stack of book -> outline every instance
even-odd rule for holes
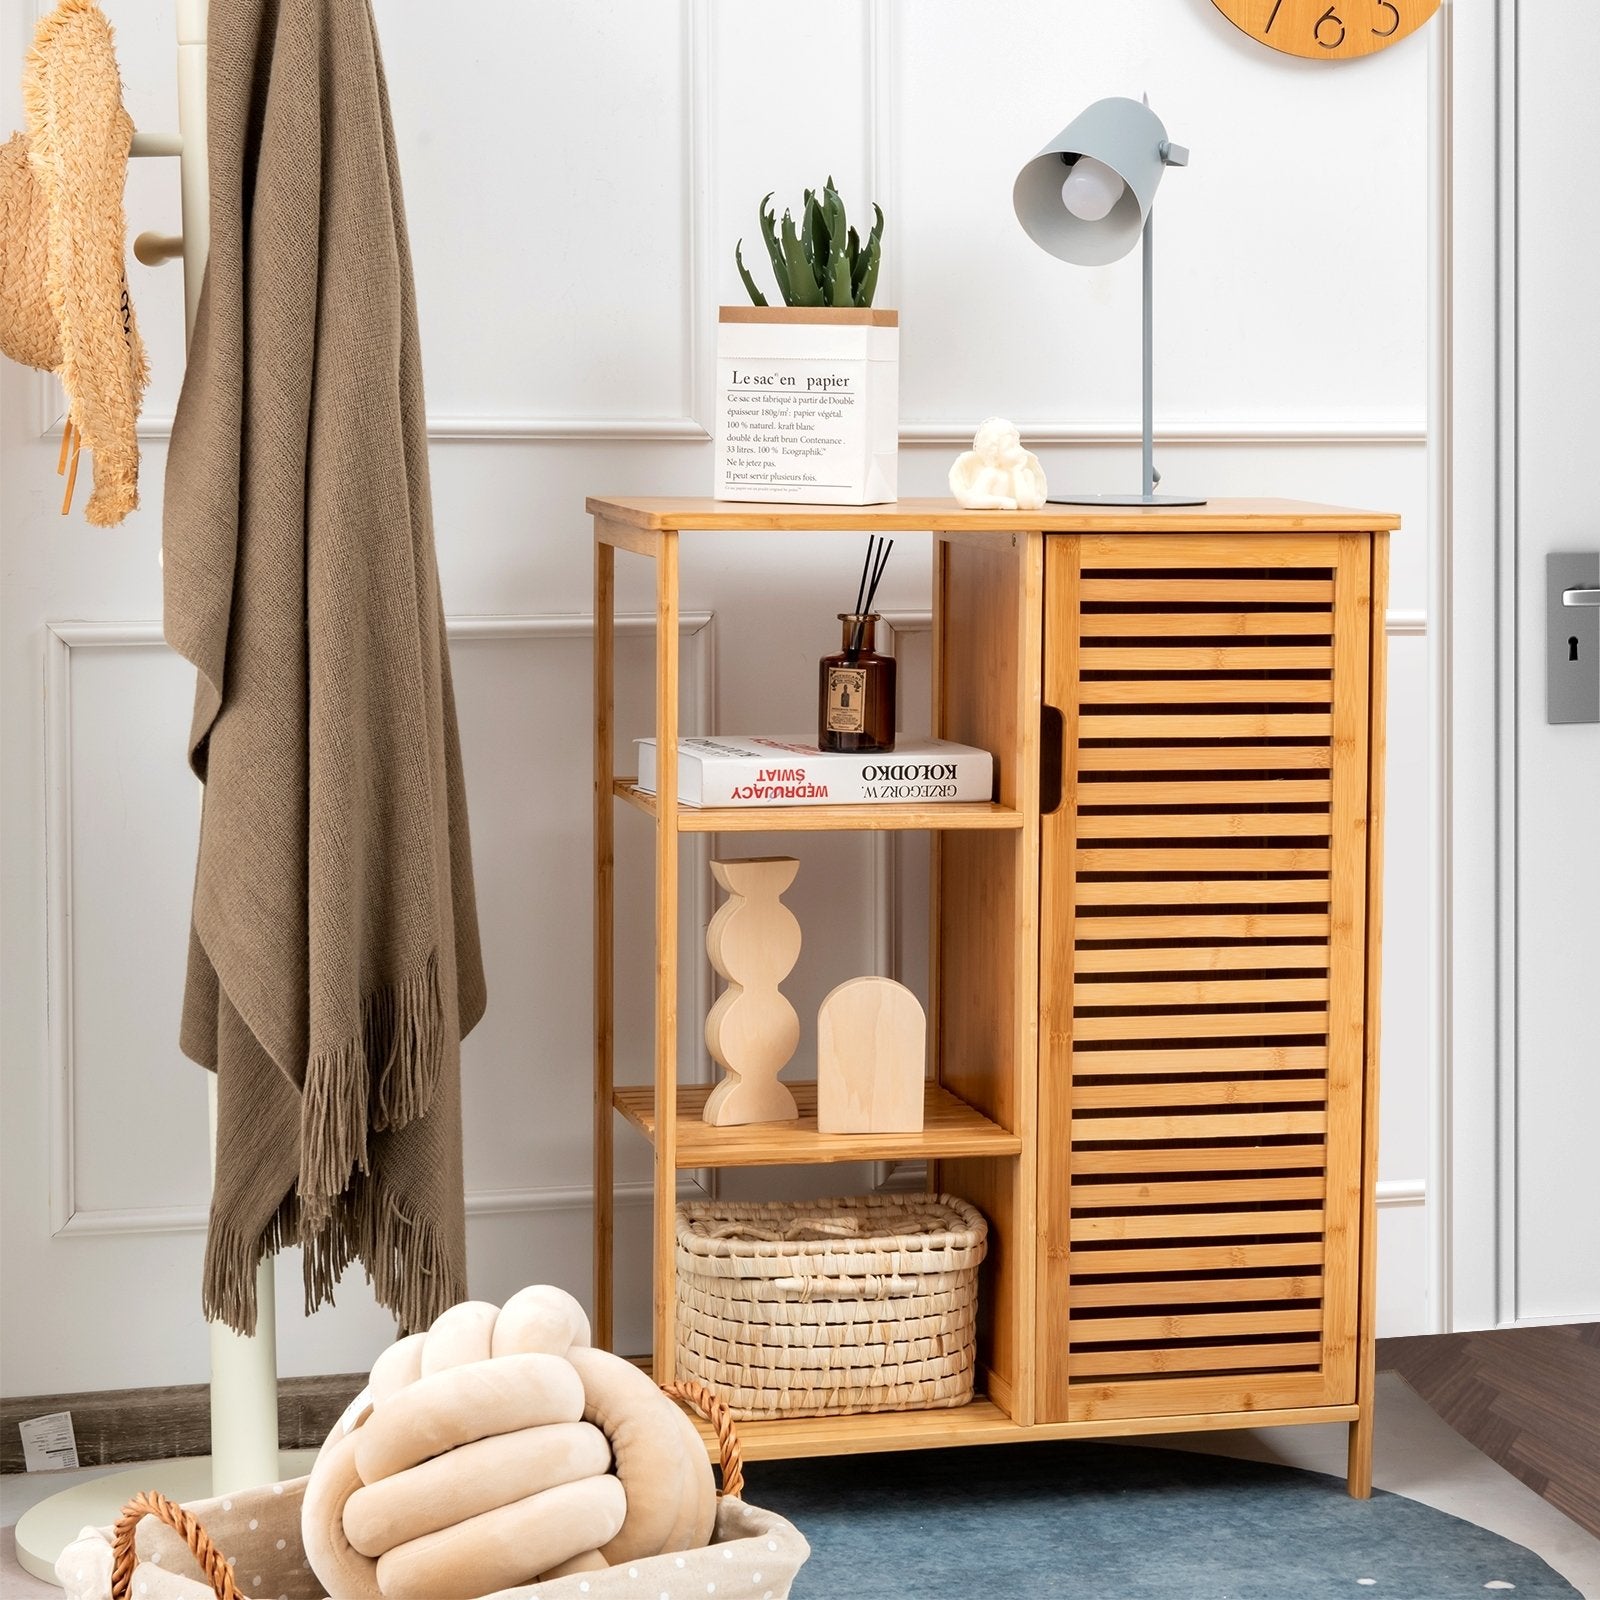
[[[937,739],[901,740],[893,751],[873,753],[825,753],[807,735],[683,737],[678,744],[678,800],[681,805],[701,807],[740,807],[964,801],[990,801],[993,797],[993,757],[983,750]],[[657,787],[656,741],[638,739],[638,789],[653,794]]]

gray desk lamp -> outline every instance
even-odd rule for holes
[[[1091,104],[1017,174],[1013,195],[1015,214],[1030,237],[1054,257],[1080,265],[1103,265],[1122,258],[1141,237],[1143,246],[1143,365],[1142,494],[1050,498],[1054,503],[1128,505],[1196,505],[1205,499],[1155,493],[1160,477],[1153,464],[1153,344],[1151,207],[1165,167],[1187,165],[1188,149],[1170,142],[1161,120],[1144,103],[1126,98],[1109,98]]]

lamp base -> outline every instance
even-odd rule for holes
[[[1207,504],[1206,497],[1201,497],[1153,493],[1143,494],[1072,495],[1068,496],[1053,495],[1048,497],[1047,503],[1059,505],[1138,506],[1194,506]]]

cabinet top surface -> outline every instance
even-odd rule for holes
[[[944,497],[911,498],[867,506],[738,502],[699,497],[590,497],[585,509],[596,518],[656,531],[697,529],[763,531],[844,529],[1012,534],[1022,530],[1067,533],[1106,533],[1239,532],[1250,533],[1390,531],[1401,525],[1397,514],[1274,498],[1217,498],[1195,506],[1117,507],[1050,505],[1036,511],[1015,512],[966,510]]]

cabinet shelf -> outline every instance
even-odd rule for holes
[[[1022,1151],[1022,1136],[1007,1131],[942,1087],[930,1082],[926,1087],[923,1131],[913,1133],[821,1134],[817,1127],[817,1086],[815,1082],[788,1083],[800,1108],[799,1120],[718,1127],[701,1120],[710,1085],[681,1085],[677,1092],[676,1166],[680,1169],[977,1156],[1012,1156]],[[654,1144],[657,1125],[654,1089],[649,1086],[618,1086],[613,1093],[613,1105]]]
[[[767,832],[1017,830],[1024,825],[1021,811],[995,802],[943,801],[929,804],[846,804],[822,806],[680,807],[676,813],[679,833]],[[615,778],[612,789],[617,798],[654,819],[658,816],[655,794],[638,789],[634,777]]]

